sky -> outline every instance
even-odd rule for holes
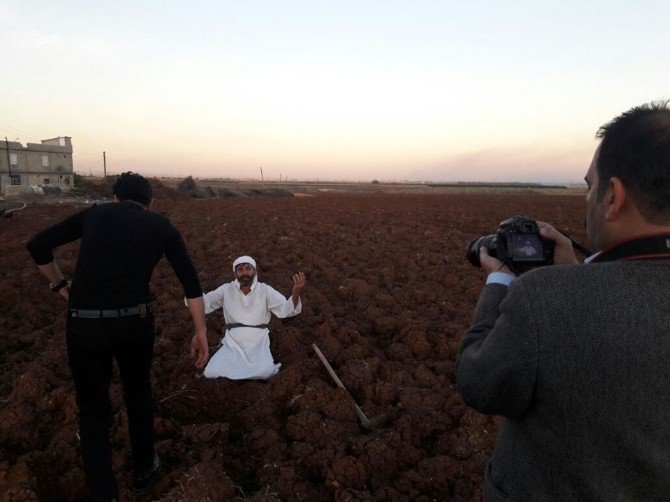
[[[670,97],[670,1],[506,1],[368,0],[128,2],[0,0],[2,63],[0,74],[0,135],[26,143],[59,136],[72,136],[75,172],[101,174],[102,152],[106,150],[108,173],[130,170],[150,175],[259,179],[261,166],[266,179],[335,180],[488,181],[581,182],[598,142],[593,138],[599,126],[637,104]]]

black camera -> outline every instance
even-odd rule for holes
[[[535,221],[525,216],[515,216],[500,223],[497,234],[480,237],[473,240],[468,244],[466,255],[471,264],[477,267],[481,266],[479,253],[482,246],[486,247],[490,256],[495,257],[510,267],[515,269],[548,265],[552,264],[555,245],[554,241],[542,238],[539,234],[539,228]]]

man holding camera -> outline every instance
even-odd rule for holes
[[[184,289],[196,332],[191,343],[191,356],[197,356],[196,367],[203,368],[209,356],[203,298],[198,278],[179,233],[165,217],[149,210],[152,202],[152,188],[148,180],[137,174],[129,172],[120,175],[113,187],[116,203],[92,206],[37,234],[27,245],[41,272],[51,281],[51,290],[68,300],[67,339],[68,360],[73,376],[79,413],[80,435],[84,469],[91,499],[95,501],[111,501],[119,499],[113,471],[110,439],[111,413],[108,391],[112,375],[112,358],[117,361],[126,401],[134,471],[133,491],[141,493],[150,488],[159,470],[160,462],[154,452],[153,435],[153,406],[150,382],[150,370],[154,340],[153,316],[150,304],[149,282],[153,269],[165,253]],[[72,284],[64,278],[52,254],[53,248],[81,238],[81,245]]]
[[[547,224],[539,222],[541,237],[555,242],[553,266],[541,267],[515,278],[510,264],[493,258],[483,246],[479,256],[482,268],[489,274],[476,308],[473,324],[463,339],[457,371],[458,386],[466,403],[481,412],[506,417],[485,476],[485,500],[670,500],[670,201],[670,110],[665,102],[635,107],[599,129],[600,143],[587,174],[587,235],[598,252],[579,265],[569,239]]]

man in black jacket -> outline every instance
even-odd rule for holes
[[[480,256],[483,269],[489,274],[475,311],[474,322],[463,339],[457,371],[458,386],[465,401],[480,412],[506,417],[485,476],[485,501],[670,500],[670,192],[670,109],[662,102],[631,109],[599,130],[598,137],[602,139],[587,173],[587,231],[590,242],[600,251],[582,264],[578,264],[569,241],[549,225],[541,224],[540,234],[556,242],[554,261],[559,265],[539,268],[516,278],[509,269],[482,249]]]
[[[125,394],[133,459],[134,480],[133,489],[137,492],[147,491],[161,466],[153,445],[153,404],[149,377],[154,338],[154,327],[150,301],[149,282],[154,268],[162,256],[166,255],[183,287],[195,328],[190,354],[196,357],[196,366],[202,368],[208,359],[204,305],[198,278],[179,233],[165,217],[149,210],[152,202],[152,189],[150,183],[140,175],[129,172],[121,174],[114,185],[115,203],[98,205],[77,213],[36,235],[28,244],[28,249],[41,271],[50,281],[52,290],[68,300],[67,337],[68,359],[73,375],[79,412],[81,446],[87,484],[93,500],[114,500],[119,497],[112,468],[109,432],[111,415],[108,391],[112,373],[112,359],[116,359]],[[53,248],[81,238],[79,257],[71,284],[63,276],[52,254]]]

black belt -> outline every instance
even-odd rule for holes
[[[138,316],[143,318],[146,317],[148,312],[151,312],[150,305],[146,304],[142,304],[132,307],[113,309],[70,309],[70,316],[73,318],[116,318],[123,317]]]
[[[225,325],[225,329],[227,330],[235,328],[245,327],[261,329],[266,329],[268,328],[268,324],[251,325],[248,325],[240,323],[230,323],[232,324],[227,324]]]

